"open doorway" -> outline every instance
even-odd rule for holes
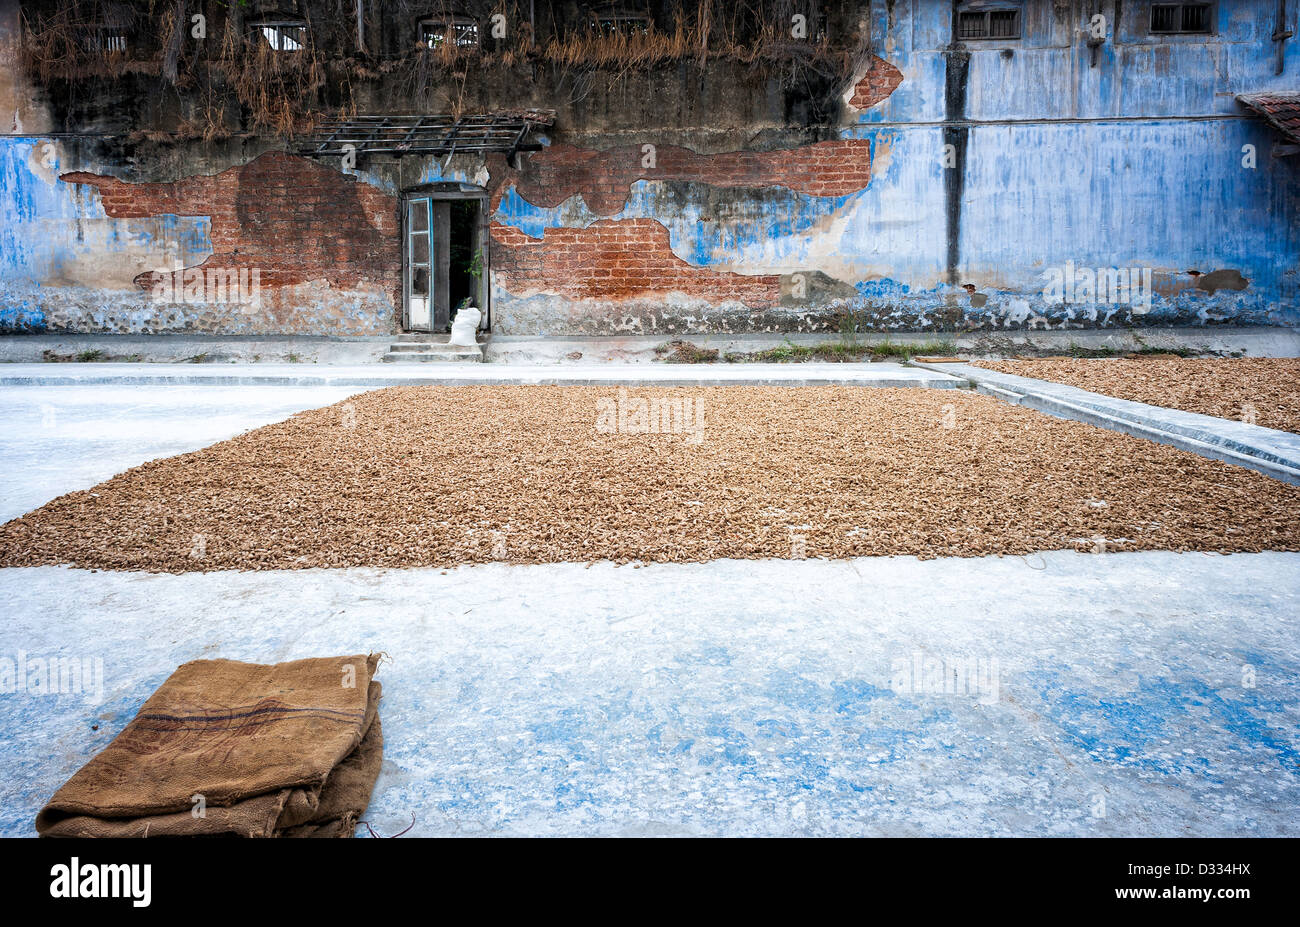
[[[465,305],[478,305],[478,282],[482,272],[483,257],[478,239],[479,213],[480,205],[478,199],[449,200],[449,273],[448,277],[450,318],[454,320],[458,309]]]
[[[404,328],[410,331],[446,332],[459,309],[469,304],[478,307],[483,313],[481,328],[486,329],[490,324],[488,273],[488,251],[487,194],[481,187],[456,183],[438,183],[407,191],[403,198]]]

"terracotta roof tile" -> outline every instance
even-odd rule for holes
[[[1293,142],[1300,142],[1300,92],[1276,92],[1269,93],[1239,94],[1236,99],[1258,113]]]

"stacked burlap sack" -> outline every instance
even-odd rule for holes
[[[35,820],[38,833],[51,837],[152,837],[156,836],[351,837],[368,802],[382,762],[382,732],[377,712],[381,685],[373,679],[379,655],[359,655],[262,665],[223,660],[194,661],[180,666],[146,702],[128,726],[57,791]]]

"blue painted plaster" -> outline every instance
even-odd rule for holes
[[[186,267],[200,264],[212,252],[209,217],[165,215],[140,219],[113,219],[106,215],[96,189],[58,179],[67,168],[61,159],[61,146],[55,140],[42,138],[0,137],[0,331],[44,331],[53,312],[73,303],[88,326],[94,329],[97,315],[148,317],[153,311],[131,279],[144,270],[170,268],[175,261]]]

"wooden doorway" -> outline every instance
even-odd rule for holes
[[[482,311],[481,330],[490,328],[488,196],[484,188],[462,183],[436,183],[415,188],[403,194],[403,326],[407,331],[446,332],[461,305],[474,305]]]

